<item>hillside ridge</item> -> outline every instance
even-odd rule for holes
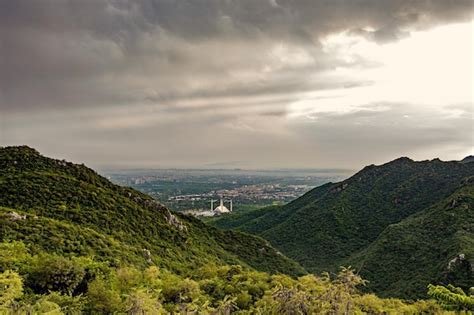
[[[248,268],[272,273],[305,274],[304,269],[277,251],[262,238],[240,232],[222,231],[204,224],[196,219],[171,211],[149,196],[130,188],[115,185],[88,167],[60,160],[47,158],[34,149],[25,146],[0,148],[0,237],[4,240],[23,240],[31,247],[64,255],[94,255],[99,259],[115,264],[131,264],[144,267],[152,263],[176,272],[188,272],[207,264],[238,264]],[[14,220],[15,215],[26,216],[25,219]],[[102,241],[96,243],[92,239]]]
[[[286,205],[260,209],[256,211],[230,215],[211,222],[215,226],[239,230],[257,234],[267,239],[278,249],[288,256],[296,260],[311,272],[319,273],[327,270],[335,272],[340,265],[361,265],[356,258],[358,252],[363,252],[382,235],[385,230],[441,202],[466,185],[471,186],[470,176],[474,175],[474,164],[455,161],[444,162],[438,159],[421,161],[414,161],[406,157],[402,157],[381,165],[368,165],[346,180],[336,183],[329,183],[314,189]],[[407,281],[399,285],[400,291],[386,290],[387,294],[403,296],[405,291],[415,286]],[[360,273],[372,282],[383,275],[372,273],[363,269]],[[369,285],[371,288],[383,294],[386,288],[382,285]],[[417,296],[424,296],[424,289],[417,283],[415,291]],[[469,226],[474,225],[468,214],[460,212]],[[456,246],[456,238],[449,238],[453,242],[451,246]],[[444,265],[450,258],[446,256],[442,258]],[[474,234],[470,231],[467,236],[474,239]],[[440,224],[440,230],[449,228]],[[378,282],[384,283],[385,279]]]

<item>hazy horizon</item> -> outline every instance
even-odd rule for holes
[[[442,1],[375,0],[349,1],[270,0],[264,1],[168,1],[164,0],[40,1],[17,0],[0,2],[0,146],[26,144],[51,157],[82,163],[97,169],[141,168],[314,169],[331,168],[355,170],[371,164],[382,164],[402,156],[417,160],[459,160],[474,153],[473,46],[473,0]]]
[[[145,166],[119,165],[109,167],[107,166],[101,166],[97,165],[99,171],[120,171],[144,171],[163,170],[192,171],[250,171],[273,172],[289,172],[300,171],[319,172],[324,173],[330,171],[345,173],[354,173],[366,166],[373,165],[382,165],[404,156],[400,156],[390,160],[382,161],[375,163],[370,163],[354,169],[349,168],[327,167],[300,167],[296,166],[292,167],[247,167],[238,167],[231,164],[227,166],[223,165],[219,167],[212,165],[207,165],[188,167],[159,166],[147,167]],[[459,161],[473,155],[469,155],[456,159],[443,160],[437,157],[426,159],[410,159],[416,162],[437,160],[438,159],[444,162]]]

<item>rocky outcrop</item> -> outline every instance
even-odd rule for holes
[[[151,264],[153,263],[152,258],[151,251],[147,249],[143,249],[143,254],[147,262],[147,263]]]
[[[7,213],[6,216],[9,217],[10,221],[14,221],[13,222],[21,220],[24,220],[28,217],[25,215],[21,215],[13,211],[14,212]]]
[[[183,224],[180,220],[167,209],[166,210],[164,213],[164,217],[168,224],[181,231],[187,232],[187,226]]]
[[[461,253],[452,258],[449,262],[446,267],[445,274],[445,279],[446,283],[456,283],[464,289],[468,289],[468,288],[473,286],[474,282],[474,264],[469,261],[465,254]]]
[[[469,267],[466,269],[470,269],[474,274],[474,264],[470,264],[472,263],[466,258],[465,254],[461,254],[463,253],[460,254],[456,256],[448,262],[447,268],[446,268],[448,272],[455,270],[456,268],[463,267]]]
[[[344,183],[340,184],[332,188],[331,188],[330,192],[332,193],[336,193],[340,192],[344,190],[348,187],[349,184],[347,183]]]

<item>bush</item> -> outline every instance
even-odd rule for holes
[[[12,271],[6,271],[0,274],[0,307],[8,307],[12,304],[14,300],[22,296],[23,294],[23,286],[22,281],[19,275]]]
[[[38,256],[35,256],[31,263],[28,273],[26,284],[34,293],[41,294],[45,294],[51,291],[56,291],[68,295],[73,293],[76,288],[82,281],[86,273],[83,267],[78,263],[69,259],[60,256],[50,255],[42,255]]]
[[[128,295],[125,302],[126,310],[128,314],[166,314],[166,313],[157,299],[143,289],[136,289]]]
[[[122,310],[122,304],[119,293],[111,288],[110,283],[106,283],[103,279],[97,279],[89,283],[87,295],[88,303],[88,310],[93,313],[102,314],[112,314],[118,312]]]
[[[62,295],[57,292],[53,292],[48,295],[44,297],[43,301],[46,301],[54,303],[60,307],[61,311],[67,314],[80,314],[84,310],[85,306],[85,298],[81,296]]]
[[[28,258],[30,258],[26,247],[23,242],[13,241],[15,242],[4,242],[0,243],[0,271],[13,270],[17,270],[21,268],[21,267]]]

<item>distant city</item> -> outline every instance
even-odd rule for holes
[[[222,197],[233,202],[233,211],[240,211],[249,210],[269,205],[286,203],[302,195],[313,188],[328,182],[334,182],[342,180],[354,173],[350,170],[332,169],[275,170],[247,170],[235,169],[231,170],[219,169],[158,169],[144,170],[116,170],[103,172],[109,179],[118,184],[132,187],[152,196],[171,209],[178,211],[185,211],[195,214],[211,210],[211,200],[217,200]]]

